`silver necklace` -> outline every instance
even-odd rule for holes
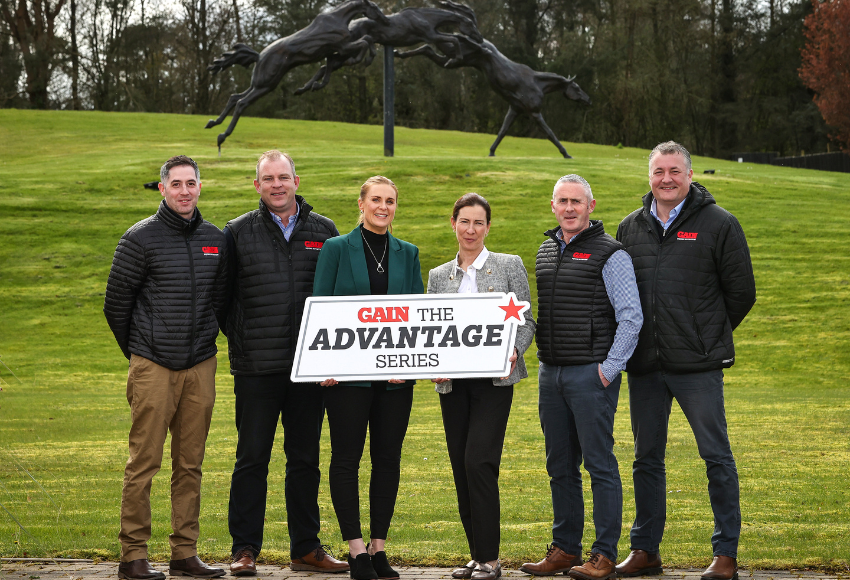
[[[382,262],[386,255],[388,244],[388,240],[385,246],[384,251],[380,260],[378,260],[374,252],[365,237],[361,229],[361,235],[363,240],[373,257],[377,263],[376,271],[379,273],[384,273],[385,271],[384,267],[382,266]]]

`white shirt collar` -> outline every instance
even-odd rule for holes
[[[477,257],[469,267],[479,271],[482,267],[483,269],[484,264],[488,258],[490,253],[485,245],[482,250]],[[459,269],[462,271],[464,270],[459,266],[459,254],[456,254],[454,261],[454,268],[451,270],[454,272]]]

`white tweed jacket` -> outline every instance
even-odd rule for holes
[[[513,292],[519,300],[531,303],[527,272],[520,257],[515,255],[490,252],[483,266],[475,275],[478,293],[493,292]],[[518,352],[518,362],[512,374],[505,379],[493,378],[493,384],[497,386],[509,386],[528,376],[523,356],[533,340],[536,326],[530,307],[524,312],[525,324],[518,327],[514,345]],[[462,279],[461,272],[455,270],[455,261],[452,260],[429,271],[427,293],[432,294],[458,292]],[[448,381],[436,385],[435,390],[439,393],[449,393],[452,389],[452,381]]]

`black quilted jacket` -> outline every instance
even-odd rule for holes
[[[605,232],[601,221],[591,219],[590,226],[579,234],[560,253],[560,243],[556,236],[557,228],[547,231],[549,238],[539,248],[536,260],[536,271],[538,298],[538,313],[536,339],[539,361],[549,365],[568,366],[604,362],[614,341],[617,326],[614,309],[609,300],[602,275],[602,269],[611,255],[623,247]]]
[[[295,196],[301,211],[288,243],[261,200],[259,210],[251,211],[229,222],[224,230],[233,260],[233,289],[226,330],[232,374],[255,375],[290,372],[306,298],[313,295],[313,281],[318,257],[325,240],[340,235],[332,220],[314,212],[301,196]]]
[[[639,374],[660,370],[677,373],[701,372],[731,367],[735,357],[732,331],[740,324],[755,302],[756,290],[749,250],[740,224],[732,214],[718,206],[712,196],[703,186],[694,181],[682,211],[665,233],[650,212],[652,193],[645,194],[642,207],[625,218],[618,228],[617,237],[631,256],[634,265],[644,318],[637,347],[627,366],[627,372]]]
[[[107,321],[125,357],[136,354],[172,370],[185,370],[215,355],[219,325],[224,319],[227,296],[229,266],[223,233],[214,225],[203,220],[198,209],[190,221],[184,220],[170,209],[163,200],[156,214],[137,223],[124,234],[116,249],[106,288],[104,311]]]

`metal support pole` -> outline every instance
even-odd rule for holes
[[[389,157],[394,157],[394,50],[392,46],[384,45],[383,48],[384,55],[383,76],[384,118],[383,116],[384,136],[384,156]]]

